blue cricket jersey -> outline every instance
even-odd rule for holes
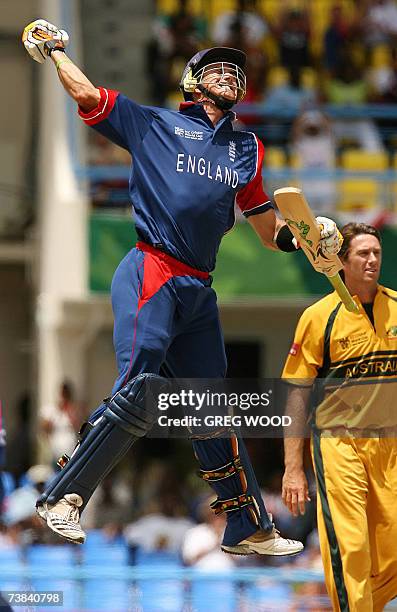
[[[253,133],[233,130],[234,113],[229,111],[215,127],[200,104],[182,103],[179,111],[139,105],[116,91],[100,88],[101,97],[98,107],[86,114],[79,108],[80,117],[99,132],[131,153],[132,161],[129,183],[130,196],[135,212],[136,229],[140,240],[152,245],[161,244],[165,251],[177,259],[207,273],[214,269],[217,254],[222,237],[234,224],[234,207],[236,202],[246,217],[267,211],[272,205],[263,189],[261,174],[264,152],[263,145]]]

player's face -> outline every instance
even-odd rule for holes
[[[380,273],[382,257],[382,251],[378,240],[375,236],[368,234],[361,234],[352,238],[347,256],[344,262],[344,269],[345,277],[347,284],[352,283],[356,286],[360,284],[364,286],[372,286],[377,284]]]
[[[237,89],[237,77],[235,68],[232,65],[221,62],[217,64],[211,64],[211,66],[204,70],[201,82],[213,93],[229,100],[236,100],[238,92]]]

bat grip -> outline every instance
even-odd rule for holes
[[[329,281],[337,292],[343,303],[348,311],[357,313],[359,312],[359,308],[356,303],[353,299],[346,286],[340,276],[338,272],[336,275],[328,277]]]

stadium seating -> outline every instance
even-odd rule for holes
[[[209,609],[212,612],[229,612],[236,609],[236,592],[234,583],[223,580],[201,579],[200,578],[191,583],[190,600],[192,608],[195,612],[207,612]]]
[[[63,607],[57,607],[58,610],[69,610],[78,609],[80,604],[80,595],[79,590],[75,588],[75,583],[70,577],[69,571],[76,566],[78,559],[76,555],[77,551],[72,545],[62,544],[58,545],[33,545],[26,550],[26,561],[37,577],[32,578],[29,585],[25,585],[25,587],[34,591],[59,591],[63,593]]]
[[[104,578],[99,576],[91,578],[90,577],[83,581],[83,607],[87,610],[105,610],[115,612],[126,610],[126,603],[130,598],[130,593],[133,586],[131,582],[121,577],[108,577]],[[123,569],[128,567],[128,561],[129,555],[127,546],[119,544],[113,545],[100,544],[96,545],[84,546],[82,550],[81,559],[82,567],[88,571],[91,567],[94,577],[96,571],[106,568],[110,568],[112,572]]]
[[[293,592],[291,585],[281,583],[277,583],[274,581],[265,580],[249,586],[248,586],[245,593],[247,608],[250,612],[266,612],[269,610],[283,610],[286,601],[291,601],[291,596]]]
[[[347,178],[345,179],[341,179],[338,184],[339,190],[339,197],[337,207],[337,209],[344,212],[349,211],[353,212],[379,207],[379,188],[376,180],[369,178]]]
[[[22,590],[25,586],[23,579],[12,575],[7,575],[5,571],[15,568],[15,574],[19,571],[23,569],[22,555],[20,547],[9,547],[0,549],[0,591],[15,591]]]
[[[341,165],[344,169],[354,171],[383,171],[388,169],[388,155],[384,152],[370,152],[357,149],[346,149],[341,155]]]
[[[286,156],[284,150],[280,147],[267,147],[265,150],[265,167],[270,169],[274,169],[283,168],[286,164]]]

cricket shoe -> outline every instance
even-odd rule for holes
[[[86,536],[79,523],[80,516],[79,507],[83,504],[83,500],[81,496],[77,494],[67,494],[52,506],[45,502],[37,506],[36,510],[39,516],[46,522],[48,527],[54,532],[63,538],[71,542],[80,544],[84,543]]]
[[[257,554],[273,556],[284,556],[297,554],[302,551],[304,547],[301,542],[290,539],[286,539],[281,536],[274,526],[273,530],[269,533],[259,530],[247,539],[245,539],[236,545],[232,546],[221,545],[221,549],[226,553],[238,555],[244,555]]]

